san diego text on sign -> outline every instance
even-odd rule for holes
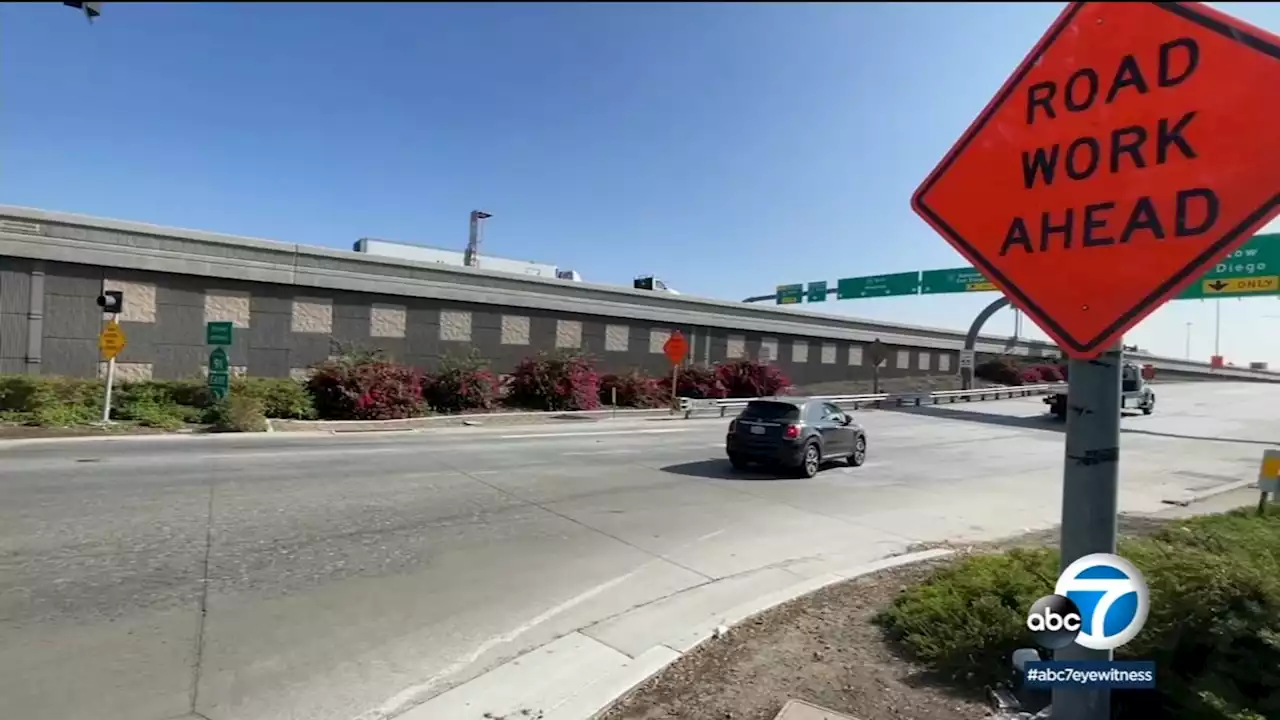
[[[1028,252],[1093,248],[1140,240],[1160,240],[1200,236],[1213,229],[1219,217],[1219,198],[1210,187],[1191,187],[1175,190],[1171,199],[1142,195],[1120,207],[1117,199],[1105,199],[1082,206],[1041,211],[1039,218],[1013,217],[999,254],[1017,250]],[[1201,128],[1194,124],[1198,111],[1191,109],[1174,118],[1160,117],[1152,127],[1137,124],[1121,125],[1100,136],[1086,135],[1021,152],[1021,168],[1025,190],[1033,190],[1039,184],[1086,181],[1097,173],[1135,173],[1171,162],[1194,161],[1198,156],[1191,140]],[[1080,68],[1062,80],[1046,80],[1029,85],[1026,92],[1026,123],[1051,122],[1064,113],[1084,113],[1176,87],[1191,78],[1199,65],[1200,47],[1193,38],[1174,38],[1144,56],[1147,67],[1133,54],[1125,54],[1115,69]],[[1165,206],[1168,215],[1161,217],[1159,206]]]

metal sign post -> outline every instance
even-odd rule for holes
[[[116,362],[113,355],[108,361],[107,371],[103,405],[101,419],[101,424],[109,424],[111,421],[110,415]]]
[[[108,323],[100,333],[98,343],[100,351],[108,360],[101,423],[110,424],[111,405],[116,363],[116,357],[124,348],[126,344],[126,338],[117,321],[118,314],[113,313]]]
[[[689,351],[689,344],[685,337],[678,330],[673,332],[663,346],[663,352],[672,365],[671,400],[671,408],[673,413],[679,409],[678,385],[679,366]]]
[[[1065,443],[1060,547],[1062,570],[1081,557],[1094,553],[1115,553],[1117,537],[1118,492],[1123,354],[1120,344],[1093,360],[1070,359],[1068,373],[1068,410]],[[1053,717],[1074,720],[1110,717],[1110,690],[1104,687],[1066,692],[1054,690]],[[1109,661],[1114,658],[1111,650],[1091,650],[1074,643],[1056,652],[1055,659],[1065,661]]]

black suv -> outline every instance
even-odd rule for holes
[[[846,459],[850,466],[860,466],[865,462],[867,442],[864,429],[847,413],[831,403],[820,400],[801,398],[770,398],[750,401],[741,414],[730,423],[726,439],[726,451],[733,468],[742,469],[753,463],[788,469],[806,478],[815,476],[823,463],[838,459]]]

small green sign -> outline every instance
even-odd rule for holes
[[[789,304],[798,304],[803,302],[805,292],[805,288],[803,284],[793,284],[791,285],[781,285],[776,287],[776,304],[782,305]]]
[[[826,281],[817,281],[808,283],[807,298],[808,302],[812,303],[817,302],[825,302],[828,294],[828,287]]]
[[[229,360],[226,352],[223,348],[218,347],[211,352],[208,359],[208,366],[210,374],[219,373],[224,374],[229,372]]]
[[[226,372],[210,372],[208,376],[208,386],[211,394],[216,399],[221,399],[227,396],[229,392],[230,382],[230,375]]]
[[[909,272],[884,275],[839,279],[837,283],[837,296],[838,300],[917,294],[919,290],[920,272]]]
[[[233,322],[208,322],[206,326],[206,341],[208,345],[223,346],[232,345]]]
[[[921,273],[921,294],[979,292],[988,292],[998,290],[981,272],[972,267],[935,270],[926,270]]]

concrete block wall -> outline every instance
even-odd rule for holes
[[[709,363],[738,358],[761,359],[762,352],[796,384],[868,379],[873,374],[865,343],[649,322],[543,310],[242,281],[41,261],[43,318],[33,318],[29,308],[35,261],[0,257],[0,372],[30,372],[87,377],[104,372],[95,340],[107,319],[94,302],[104,290],[121,290],[126,304],[119,321],[128,343],[117,359],[117,374],[122,379],[176,379],[198,377],[207,372],[206,322],[229,321],[235,328],[228,352],[233,373],[264,377],[304,377],[309,367],[349,347],[380,349],[393,359],[432,371],[443,357],[478,352],[496,372],[508,372],[522,359],[546,350],[578,350],[592,355],[603,373],[638,369],[657,376],[671,371],[661,347],[676,329],[691,341],[690,362]],[[955,351],[888,345],[888,358],[879,371],[882,378],[957,374]],[[27,333],[38,328],[37,363],[30,363]]]

